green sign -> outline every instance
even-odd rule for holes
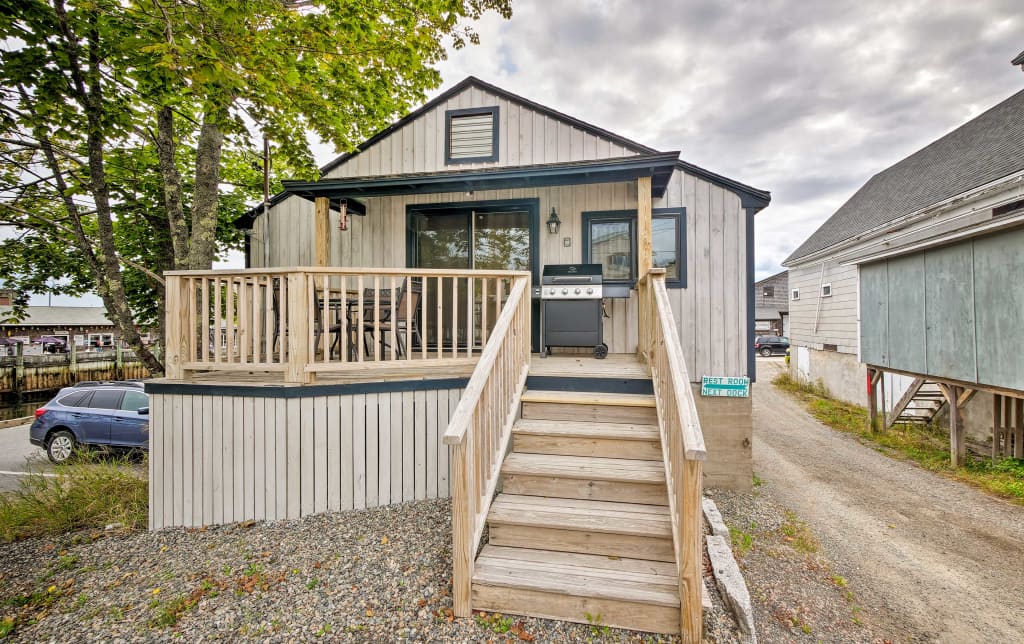
[[[702,381],[701,395],[707,397],[749,397],[750,383],[750,379],[746,377],[721,377],[703,376]]]

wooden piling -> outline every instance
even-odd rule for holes
[[[24,369],[24,343],[18,342],[16,346],[16,360],[13,384],[14,384],[14,391],[17,401],[20,402],[24,387],[25,370]]]

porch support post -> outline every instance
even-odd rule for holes
[[[330,251],[330,202],[328,197],[316,197],[315,202],[315,265],[319,267],[325,267],[329,265]]]
[[[879,370],[868,368],[867,373],[867,386],[868,410],[871,432],[877,432],[880,428],[880,421],[878,411],[878,383],[881,378],[883,372]]]
[[[652,266],[652,215],[651,176],[637,178],[637,280],[643,279]]]
[[[992,413],[993,417],[991,455],[992,460],[995,461],[1001,454],[1000,446],[1003,426],[1002,419],[1002,413],[1003,403],[1001,394],[993,394],[992,399]]]
[[[959,397],[963,392],[963,388],[955,385],[948,385],[941,383],[939,385],[947,401],[949,408],[950,438],[950,452],[951,466],[955,468],[963,465],[965,457],[965,448],[964,435],[960,411]]]

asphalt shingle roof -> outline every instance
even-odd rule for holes
[[[1020,91],[977,117],[892,166],[875,175],[806,240],[784,261],[784,265],[954,196],[1024,169],[1024,91]]]
[[[106,317],[106,311],[104,307],[38,306],[27,306],[25,310],[25,318],[18,322],[11,322],[9,326],[111,326],[114,324]],[[11,307],[0,307],[0,320],[7,319],[12,311]]]

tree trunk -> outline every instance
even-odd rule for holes
[[[211,268],[216,250],[216,232],[218,217],[220,166],[224,136],[213,114],[207,113],[204,118],[197,144],[192,220],[191,244],[188,256],[188,268],[192,270],[207,270]]]
[[[183,198],[182,177],[176,163],[176,141],[173,110],[165,105],[158,111],[157,126],[157,135],[154,142],[157,150],[162,179],[164,200],[173,251],[173,268],[183,268],[186,264],[189,252],[188,231],[183,208]]]

